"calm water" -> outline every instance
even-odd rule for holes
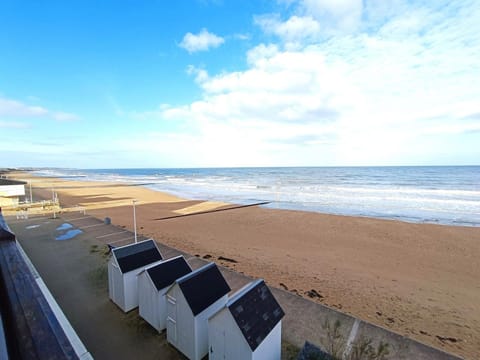
[[[84,180],[148,183],[147,187],[157,190],[169,192],[186,198],[224,201],[243,204],[261,201],[271,201],[268,207],[312,211],[336,214],[396,219],[404,221],[476,226],[480,226],[480,166],[468,166],[456,167],[316,167],[294,168],[231,168],[209,169],[100,169],[93,170],[61,169],[39,171],[39,175],[56,176]]]

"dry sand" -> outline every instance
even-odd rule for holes
[[[236,261],[225,261],[224,265],[251,276],[264,278],[272,286],[281,287],[305,297],[308,291],[314,289],[320,294],[314,300],[449,352],[471,359],[480,359],[480,228],[418,224],[384,220],[252,207],[160,220],[180,214],[229,207],[222,203],[189,201],[143,188],[116,184],[68,181],[58,179],[32,178],[35,194],[49,196],[53,184],[62,204],[69,206],[78,205],[85,206],[88,213],[101,217],[109,216],[115,224],[132,228],[132,199],[137,199],[137,228],[139,232],[180,250],[202,256],[225,257]],[[18,174],[17,178],[26,178],[27,174]]]

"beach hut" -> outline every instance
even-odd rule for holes
[[[121,308],[124,312],[128,312],[138,306],[138,289],[137,276],[147,266],[163,259],[154,241],[150,239],[144,241],[112,249],[112,255],[108,264],[109,292],[110,299]]]
[[[166,314],[167,308],[166,293],[169,288],[176,280],[192,271],[190,267],[183,256],[178,256],[148,267],[139,275],[138,280],[139,304],[139,315],[159,332],[166,328]]]
[[[281,323],[284,313],[282,309],[263,280],[258,280],[245,286],[229,299],[226,306],[209,318],[208,322],[209,360],[227,359],[232,360],[260,359],[265,360],[281,360]]]
[[[227,301],[230,288],[218,268],[214,263],[210,263],[176,280],[174,284],[167,290],[167,341],[185,355],[191,360],[199,360],[208,354],[208,337],[207,322],[208,318],[225,305]]]

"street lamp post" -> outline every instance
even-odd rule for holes
[[[136,210],[135,205],[137,200],[134,199],[133,202],[133,213],[134,229],[134,235],[135,243],[137,243],[137,235],[136,218]]]

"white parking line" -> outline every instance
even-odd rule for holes
[[[99,223],[101,224],[96,224],[84,226],[82,227],[77,227],[80,229],[84,229],[98,226],[105,225],[104,223]]]
[[[73,221],[80,220],[84,219],[91,218],[91,216],[86,216],[78,218],[70,219],[65,218],[66,221]]]
[[[118,234],[124,233],[129,231],[125,230],[124,231],[116,232],[104,235],[98,236],[95,238],[98,239],[103,238],[111,236]]]
[[[7,221],[7,224],[17,224],[29,222],[34,222],[35,220],[48,219],[48,217],[38,216],[36,217],[31,217],[28,219],[17,219],[13,221]]]

